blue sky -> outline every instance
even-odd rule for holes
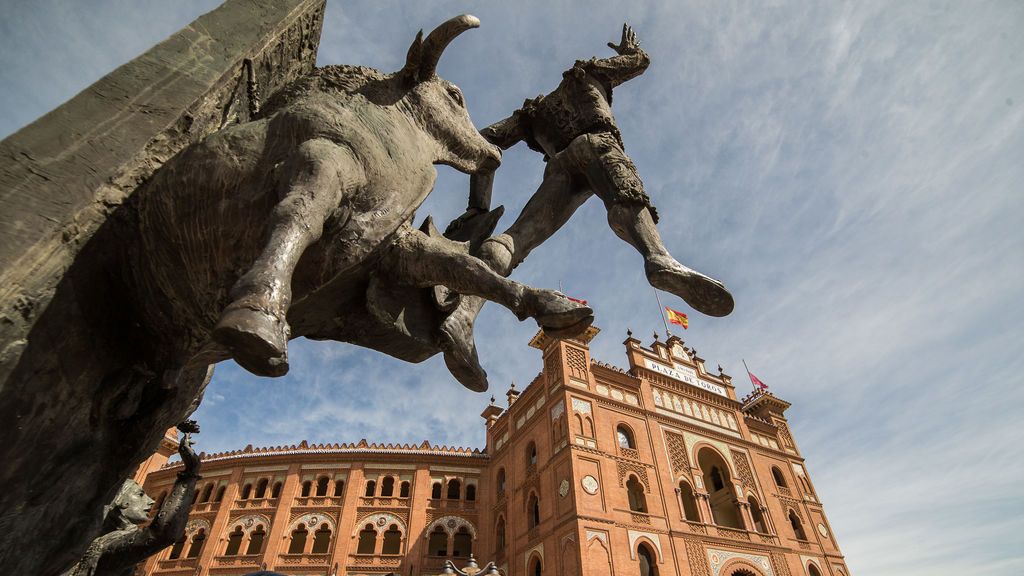
[[[461,86],[478,127],[502,118],[528,98],[552,89],[574,59],[607,55],[625,20],[634,26],[654,62],[647,73],[616,90],[615,109],[627,147],[662,215],[661,232],[677,259],[726,281],[738,304],[732,316],[716,320],[693,313],[685,338],[713,366],[720,362],[745,394],[742,360],[781,397],[793,402],[788,417],[854,575],[1024,574],[1024,453],[1019,406],[1024,397],[1024,336],[1024,4],[1017,2],[600,2],[399,2],[356,0],[329,3],[319,62],[365,64],[387,71],[398,69],[415,32],[464,11],[480,16],[483,26],[457,39],[441,61],[439,74]],[[256,379],[233,365],[220,365],[200,412],[203,450],[312,441],[422,441],[483,446],[482,410],[489,395],[466,392],[449,378],[439,358],[414,366],[347,345],[293,341],[289,376],[276,380]],[[218,2],[2,0],[0,9],[0,137],[12,133],[208,10]],[[514,277],[537,286],[556,287],[591,302],[603,333],[591,344],[595,358],[621,366],[627,326],[646,341],[662,324],[638,255],[609,231],[601,204],[592,198],[567,226],[516,270]],[[524,386],[542,369],[539,354],[525,345],[537,328],[490,304],[478,322],[478,344],[498,397],[512,380]],[[505,204],[507,226],[540,181],[541,157],[520,146],[507,152],[495,186],[495,203]],[[446,222],[463,209],[469,178],[440,166],[437,188],[420,212]],[[665,304],[689,312],[683,302],[663,295]]]

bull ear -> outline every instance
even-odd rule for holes
[[[407,59],[405,64],[398,74],[402,77],[404,81],[410,84],[417,82],[419,78],[420,63],[422,59],[423,47],[423,31],[420,30],[411,45],[407,53]]]
[[[421,81],[430,78],[435,74],[438,61],[441,55],[449,43],[456,37],[466,30],[479,27],[480,23],[479,19],[471,15],[465,14],[448,20],[433,30],[422,43],[422,53],[418,69],[417,79]]]

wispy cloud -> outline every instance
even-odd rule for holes
[[[1024,161],[1024,4],[1003,2],[943,5],[924,2],[797,3],[445,3],[330,2],[319,62],[360,63],[391,70],[400,67],[413,34],[459,12],[474,12],[484,26],[457,39],[441,62],[440,73],[462,86],[478,126],[503,118],[527,98],[551,90],[574,59],[606,54],[623,21],[633,23],[654,61],[648,73],[616,90],[615,109],[628,147],[663,217],[662,235],[679,260],[725,279],[736,295],[737,311],[723,320],[691,315],[690,341],[712,365],[721,362],[744,390],[741,357],[781,396],[793,402],[792,427],[854,574],[1015,574],[1024,572],[1024,501],[1016,485],[1024,475],[1019,406],[1023,399],[1024,291]],[[292,374],[276,381],[252,378],[231,363],[219,367],[201,411],[204,450],[312,441],[422,441],[482,446],[485,396],[464,391],[450,379],[438,358],[414,366],[351,346],[299,340],[292,344]],[[45,2],[5,6],[0,31],[2,134],[23,125],[213,5],[92,3],[88,12]],[[591,199],[569,224],[515,272],[519,280],[580,295],[594,304],[603,333],[592,345],[596,358],[620,364],[626,327],[643,336],[662,325],[638,255],[609,232],[601,203]],[[477,325],[481,354],[499,396],[511,380],[525,386],[541,368],[539,354],[524,346],[537,328],[489,304]],[[495,202],[507,205],[507,225],[540,182],[541,158],[521,146],[508,151],[495,188]],[[443,168],[435,192],[419,213],[445,221],[463,210],[469,179]]]

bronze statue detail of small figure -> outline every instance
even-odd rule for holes
[[[537,247],[558,231],[591,195],[597,195],[606,206],[609,225],[618,237],[631,244],[643,257],[646,277],[653,287],[677,295],[698,311],[711,316],[726,316],[732,311],[735,301],[722,283],[678,262],[666,249],[656,226],[659,219],[634,165],[625,152],[622,138],[611,111],[613,88],[644,73],[651,61],[631,27],[624,24],[619,44],[607,43],[618,55],[608,58],[577,61],[554,91],[525,102],[520,110],[480,131],[484,138],[504,150],[521,141],[545,155],[546,166],[543,180],[514,223],[503,233],[484,240],[475,254],[490,264],[498,274],[507,275]],[[463,229],[479,227],[476,222],[489,216],[493,173],[472,175],[468,210],[447,229],[446,236],[458,237]],[[473,297],[463,299],[459,309],[446,320],[448,333],[471,334],[471,325],[484,301]],[[464,364],[456,369],[466,374],[478,372],[472,339],[461,341]]]
[[[102,534],[90,544],[83,557],[65,576],[131,576],[137,564],[183,537],[199,474],[200,460],[192,448],[193,442],[191,435],[199,432],[199,425],[191,419],[177,425],[183,435],[178,449],[184,468],[156,515],[150,523],[150,512],[156,503],[133,478],[124,482],[110,505],[106,507]]]

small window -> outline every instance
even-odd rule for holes
[[[203,503],[209,502],[210,500],[213,488],[213,484],[211,483],[206,485],[203,491],[202,497],[200,498],[200,502]]]
[[[542,576],[543,572],[541,561],[539,557],[534,557],[531,564],[531,568],[529,571],[529,576]]]
[[[764,520],[764,516],[759,503],[755,497],[751,495],[748,499],[748,504],[755,531],[761,533],[767,533],[766,526]]]
[[[498,494],[503,494],[506,489],[506,476],[504,467],[498,470],[496,481]]]
[[[403,481],[400,486],[400,492],[399,497],[406,498],[410,496],[410,482],[406,481]]]
[[[623,425],[619,425],[616,430],[617,439],[619,447],[623,449],[629,449],[636,450],[636,445],[633,436],[629,429]]]
[[[798,540],[807,541],[806,535],[802,526],[802,523],[799,518],[794,511],[790,510],[789,515],[789,520],[795,536]]]
[[[312,482],[308,480],[302,483],[301,490],[301,497],[309,497],[312,492]]]
[[[373,479],[366,482],[365,495],[367,497],[374,497],[376,490],[376,483]]]
[[[242,490],[241,497],[242,500],[248,500],[251,494],[252,490],[252,484],[245,484]]]
[[[394,483],[395,481],[393,477],[389,476],[383,479],[381,487],[381,497],[392,497],[394,494]]]
[[[720,469],[716,466],[712,467],[710,475],[712,483],[712,492],[716,492],[725,488],[723,477]]]
[[[682,501],[682,505],[685,519],[691,522],[699,522],[700,518],[696,501],[692,488],[687,482],[681,481],[679,484],[680,497]]]
[[[223,499],[226,490],[226,486],[221,486],[217,491],[216,495],[214,499],[215,502],[221,502]]]
[[[257,525],[257,526],[250,535],[249,543],[246,552],[247,555],[261,554],[263,550],[263,546],[266,534],[264,527],[261,525]]]
[[[456,479],[452,479],[448,482],[447,493],[447,499],[452,500],[456,500],[460,499],[461,493],[461,483]]]
[[[506,543],[506,535],[505,522],[503,517],[499,517],[496,526],[495,535],[496,553],[504,550]]]
[[[168,556],[168,560],[174,560],[180,558],[183,549],[186,543],[186,539],[183,534],[181,539],[176,541],[173,545]]]
[[[281,491],[282,487],[282,483],[280,482],[275,482],[272,488],[271,493],[271,497],[275,499],[279,498]]]
[[[396,555],[401,554],[401,533],[397,525],[392,524],[384,534],[382,554],[387,555]]]
[[[472,484],[467,484],[466,491],[465,500],[470,501],[476,501],[476,486]]]
[[[536,466],[538,457],[537,450],[535,443],[530,442],[527,448],[527,460],[528,466]]]
[[[288,550],[288,554],[300,554],[304,553],[308,532],[304,524],[300,523],[296,529],[292,533],[291,541]]]
[[[315,533],[312,549],[312,553],[317,554],[327,553],[329,549],[331,534],[329,526],[324,522]]]
[[[540,521],[540,516],[539,501],[535,493],[531,493],[528,502],[527,511],[528,509],[528,528],[532,529],[539,525]]]
[[[343,480],[335,480],[333,496],[336,497],[342,497],[344,493],[344,488],[345,484]]]
[[[436,500],[437,499],[441,499],[442,495],[442,484],[439,482],[435,482],[432,486],[431,498]]]
[[[781,470],[777,467],[773,466],[771,470],[774,481],[777,486],[785,488],[787,485],[783,474]]]
[[[377,533],[372,524],[368,524],[360,531],[357,554],[374,554],[375,550]]]
[[[640,544],[637,550],[637,556],[639,561],[640,575],[643,576],[658,576],[656,557],[655,555],[646,544]]]
[[[448,535],[442,527],[438,526],[429,536],[428,547],[428,554],[431,556],[437,556],[442,557],[447,556]]]
[[[644,487],[634,475],[630,475],[626,483],[627,492],[630,510],[637,512],[646,513],[646,503],[644,493]]]
[[[472,538],[467,528],[464,526],[458,529],[453,538],[453,556],[462,558],[469,557],[472,553]]]
[[[206,539],[205,528],[200,528],[192,538],[191,545],[187,554],[187,558],[198,558],[201,552]]]
[[[325,476],[318,477],[316,488],[316,496],[326,496],[327,494],[329,482],[329,478]]]
[[[260,479],[257,484],[254,498],[261,499],[265,498],[268,485],[268,479]]]
[[[234,530],[230,533],[227,546],[225,550],[225,556],[231,556],[237,555],[238,556],[243,536],[242,526],[236,526]]]

